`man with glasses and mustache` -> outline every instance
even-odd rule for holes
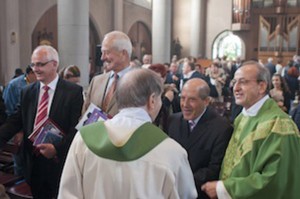
[[[261,199],[270,198],[274,199],[291,198],[300,198],[299,186],[300,182],[300,144],[299,133],[297,127],[287,114],[283,112],[274,100],[270,98],[268,94],[270,85],[270,73],[265,67],[254,61],[250,61],[245,63],[236,71],[233,82],[234,84],[233,90],[235,98],[237,104],[243,106],[242,113],[235,119],[234,126],[234,132],[227,148],[225,156],[223,160],[220,176],[221,181],[216,181],[208,182],[202,186],[202,190],[206,192],[211,198],[227,199],[228,198],[250,198]]]
[[[31,58],[31,66],[35,74],[38,81],[24,88],[21,92],[21,98],[20,105],[15,113],[7,119],[6,123],[1,126],[0,131],[0,149],[15,134],[22,129],[24,133],[23,143],[21,145],[21,153],[24,159],[24,172],[25,178],[30,186],[34,198],[38,198],[49,199],[57,197],[60,177],[66,156],[70,145],[76,132],[75,127],[80,116],[83,102],[82,87],[59,78],[57,72],[59,64],[59,59],[57,51],[52,46],[38,46],[34,51]],[[55,145],[50,143],[42,143],[35,146],[28,138],[35,129],[48,117],[64,132],[65,136],[59,145]]]

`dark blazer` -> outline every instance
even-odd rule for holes
[[[201,187],[205,182],[213,180],[218,180],[220,170],[222,161],[229,141],[230,140],[233,129],[231,125],[215,111],[212,107],[208,107],[206,111],[200,119],[194,128],[192,132],[190,132],[188,121],[184,120],[182,113],[177,113],[170,116],[168,126],[168,135],[179,143],[180,143],[182,147],[186,149],[190,165],[193,172],[197,190],[198,192],[198,198],[208,198],[205,193],[201,191]]]
[[[270,74],[270,78],[271,77],[276,73],[276,67],[273,63],[269,62],[264,66],[269,70]]]
[[[42,184],[41,180],[49,177],[53,182],[49,183],[48,189],[53,189],[56,193],[58,190],[58,186],[60,177],[66,156],[70,145],[76,132],[75,127],[81,114],[81,112],[83,101],[82,87],[78,85],[68,82],[62,79],[59,79],[57,85],[53,98],[49,116],[62,130],[65,134],[65,138],[59,147],[56,148],[57,154],[57,159],[46,159],[44,156],[35,154],[31,141],[27,138],[33,131],[34,122],[37,110],[40,84],[39,82],[34,83],[27,86],[21,91],[21,104],[16,113],[7,119],[6,123],[0,127],[0,148],[15,134],[22,129],[24,133],[24,139],[21,148],[21,152],[24,157],[25,165],[24,171],[27,182],[31,184],[32,190],[39,189],[40,184]],[[39,176],[43,172],[44,177]]]

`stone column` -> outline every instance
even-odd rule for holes
[[[205,56],[205,50],[204,52],[205,42],[205,34],[206,30],[205,23],[205,16],[206,0],[192,0],[191,3],[191,19],[190,24],[192,24],[191,27],[191,49],[190,55],[194,56],[195,57],[201,56]]]
[[[0,11],[1,11],[0,19],[1,25],[0,41],[1,47],[1,53],[0,84],[5,85],[13,78],[14,72],[16,68],[21,68],[25,70],[26,66],[20,66],[20,38],[19,5],[19,0],[5,0],[0,3],[1,7]]]
[[[152,3],[152,57],[153,63],[161,63],[170,62],[171,44],[171,16],[172,0],[153,0]]]
[[[89,78],[89,1],[83,0],[57,0],[58,8],[58,48],[60,60],[60,68],[73,64],[79,66],[81,73],[81,79],[80,84],[87,87]]]
[[[114,10],[113,14],[114,22],[114,30],[124,31],[123,30],[123,0],[114,0]]]

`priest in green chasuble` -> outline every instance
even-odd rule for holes
[[[300,142],[299,133],[297,127],[287,114],[283,112],[273,99],[269,98],[268,94],[270,82],[270,75],[266,68],[254,61],[250,61],[244,63],[235,73],[233,81],[234,86],[233,90],[235,98],[237,104],[243,106],[242,112],[236,119],[234,123],[234,132],[227,148],[225,156],[223,160],[220,176],[221,181],[214,181],[208,182],[202,186],[202,190],[206,192],[211,198],[228,199],[232,198],[235,199],[265,199],[269,198],[276,199],[296,199],[300,198],[300,192],[299,188],[300,182]]]

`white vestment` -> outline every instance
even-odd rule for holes
[[[166,138],[149,152],[136,160],[126,161],[118,161],[111,159],[101,157],[92,152],[86,145],[80,133],[77,133],[70,148],[61,179],[58,199],[65,199],[84,199],[100,199],[139,198],[143,199],[148,198],[154,199],[177,198],[183,199],[188,198],[196,198],[197,194],[193,177],[188,161],[186,151],[176,142],[170,138]],[[130,137],[139,126],[151,120],[146,111],[141,108],[129,108],[121,110],[113,119],[105,122],[109,137],[114,145],[122,145],[127,142]]]

